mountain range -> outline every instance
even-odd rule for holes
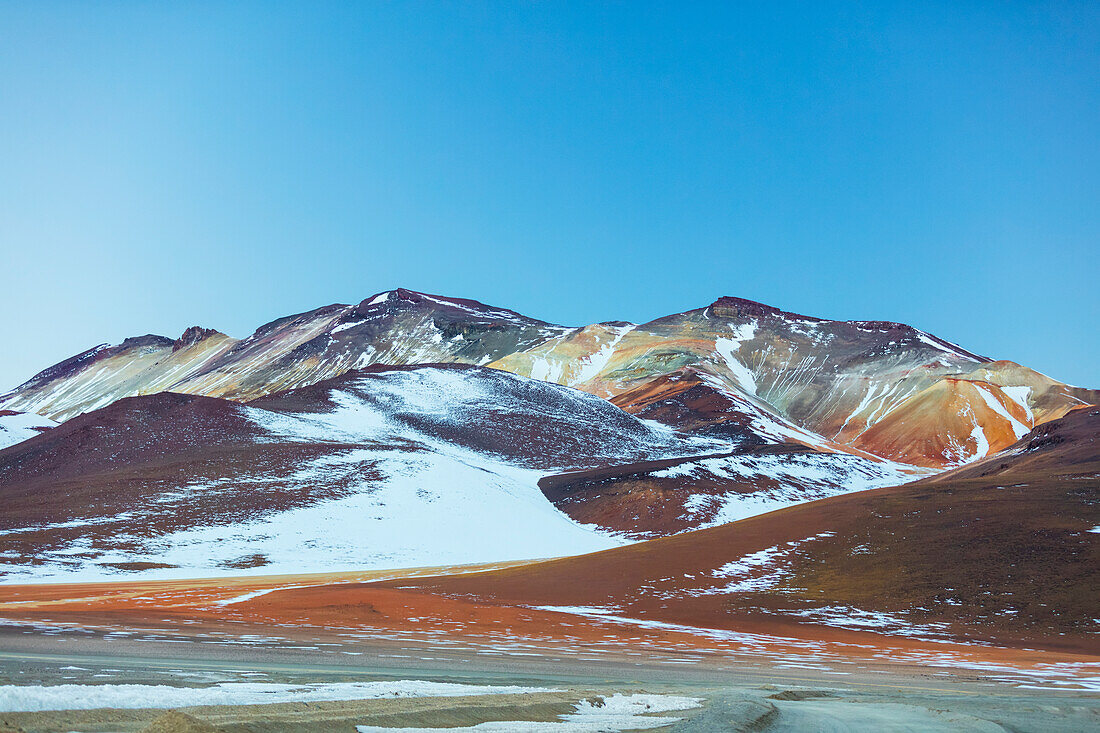
[[[1097,402],[1100,392],[1066,385],[1020,365],[986,358],[904,324],[878,321],[833,321],[794,314],[747,300],[724,297],[707,306],[640,324],[609,322],[580,327],[558,326],[473,301],[398,289],[373,296],[356,305],[332,305],[271,321],[241,341],[209,328],[190,327],[177,339],[151,335],[130,338],[117,345],[101,344],[42,371],[0,398],[0,409],[37,414],[58,422],[107,405],[118,399],[167,391],[246,401],[276,392],[303,387],[372,365],[473,364],[570,387],[608,399],[625,411],[691,432],[751,434],[936,469],[956,465],[1008,447],[1036,425],[1060,417],[1074,407]]]
[[[208,328],[189,327],[179,339],[148,335],[90,349],[38,373],[0,399],[0,493],[0,579],[8,583],[48,578],[171,577],[442,565],[579,555],[662,538],[723,530],[772,511],[823,499],[852,508],[854,522],[867,510],[863,499],[882,487],[917,486],[984,465],[1046,425],[1059,425],[1100,401],[1100,392],[1066,385],[1013,362],[992,360],[907,325],[878,321],[829,321],[731,297],[644,324],[609,322],[580,327],[558,326],[473,301],[397,289],[351,305],[333,305],[278,319],[240,341]]]

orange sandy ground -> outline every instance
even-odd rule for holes
[[[1082,654],[931,642],[860,631],[850,631],[771,618],[752,620],[734,633],[653,628],[493,602],[370,585],[371,581],[471,572],[524,563],[503,563],[486,566],[323,574],[126,582],[0,586],[0,617],[27,622],[80,625],[142,630],[175,622],[180,628],[229,631],[235,634],[267,630],[293,638],[296,631],[315,639],[328,633],[364,639],[417,635],[427,643],[434,639],[460,639],[469,644],[520,641],[549,652],[559,648],[618,649],[713,652],[781,660],[785,658],[813,659],[828,662],[982,669],[982,665],[1033,672],[1057,665],[1077,668],[1077,674],[1096,676],[1100,657]],[[242,601],[240,596],[260,591],[271,591]]]

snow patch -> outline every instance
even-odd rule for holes
[[[618,612],[619,608],[594,606],[549,606],[531,606],[532,609],[576,615],[595,616],[604,616],[613,614]]]
[[[231,605],[249,600],[277,591],[301,588],[310,587],[314,587],[309,585],[295,585],[291,586],[282,586],[254,591],[230,598],[214,602],[212,606],[224,606]]]
[[[917,475],[911,467],[893,463],[872,461],[853,455],[834,453],[809,453],[785,455],[738,455],[687,462],[647,474],[653,478],[670,478],[727,481],[734,485],[725,493],[699,492],[688,499],[683,507],[690,518],[710,511],[710,516],[699,528],[715,526],[762,514],[796,504],[842,494],[902,484],[914,480]],[[745,490],[745,484],[760,486],[755,490]]]
[[[972,362],[980,361],[962,352],[961,348],[948,342],[935,338],[924,332],[917,330],[917,336],[920,341],[942,352],[945,352],[964,360]]]
[[[1005,407],[987,386],[979,383],[973,383],[976,389],[988,407],[1000,416],[1007,420],[1012,428],[1015,436],[1017,440],[1025,435],[1030,431],[1030,427],[1025,425],[1011,415]]]
[[[357,326],[363,323],[365,321],[355,321],[351,322],[343,323],[334,328],[328,333],[333,334],[342,332],[348,330]]]
[[[679,721],[681,718],[653,715],[696,708],[703,702],[699,698],[665,695],[643,694],[615,694],[607,697],[588,698],[576,704],[573,712],[560,716],[560,722],[518,721],[494,721],[466,727],[430,728],[392,728],[360,725],[355,728],[360,733],[389,733],[395,731],[406,733],[448,733],[464,731],[511,733],[615,733],[620,731],[664,728]]]
[[[57,422],[33,413],[21,412],[15,412],[14,414],[0,415],[0,449],[14,445],[36,436],[45,430],[58,426]]]
[[[1034,415],[1030,403],[1030,399],[1032,391],[1031,386],[1001,386],[1000,389],[1006,396],[1017,404],[1025,411],[1028,422],[1034,424]]]
[[[971,461],[979,459],[988,455],[990,448],[990,444],[981,425],[975,424],[970,436],[974,440],[976,445],[975,452],[970,459]]]
[[[833,532],[826,531],[800,540],[791,541],[746,555],[728,563],[713,571],[713,577],[733,579],[726,586],[687,591],[687,595],[718,595],[769,590],[779,584],[790,573],[779,564],[798,549],[801,544],[835,536]]]
[[[894,635],[922,638],[942,636],[949,627],[948,623],[935,623],[915,624],[898,615],[875,611],[869,611],[841,605],[835,605],[789,612],[792,614],[834,627],[859,630],[873,629]]]
[[[732,328],[733,332],[732,337],[718,337],[715,341],[715,351],[720,356],[734,376],[742,390],[751,395],[757,395],[757,386],[754,375],[741,360],[737,354],[743,342],[750,340],[754,337],[756,329],[756,322],[749,322]]]
[[[534,360],[531,367],[530,377],[537,380],[555,383],[559,383],[563,373],[563,363],[556,360],[552,361],[544,357],[541,357]]]
[[[704,383],[732,399],[750,418],[753,431],[763,437],[772,439],[775,443],[783,443],[790,440],[817,448],[829,450],[827,442],[821,435],[803,429],[752,401],[742,393],[731,390],[721,378],[705,372],[699,372],[698,376]]]
[[[35,685],[0,685],[0,712],[31,712],[57,710],[83,710],[103,708],[172,708],[205,705],[257,705],[274,703],[355,700],[413,697],[447,697],[472,695],[521,694],[556,691],[549,688],[471,685],[433,682],[418,680],[305,684],[299,685],[271,683],[225,682],[206,687],[179,687],[164,685],[124,684],[67,684],[47,686]]]

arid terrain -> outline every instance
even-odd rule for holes
[[[647,323],[560,327],[472,301],[395,290],[350,306],[332,306],[274,321],[242,341],[196,326],[177,340],[148,336],[94,349],[56,365],[0,399],[7,445],[0,454],[0,724],[29,732],[379,730],[625,731],[630,730],[1083,731],[1100,727],[1100,609],[1095,580],[1100,561],[1100,419],[1096,391],[1067,386],[1016,364],[993,361],[899,323],[818,320],[735,298]]]
[[[354,576],[255,577],[251,579],[14,587],[0,639],[0,680],[5,684],[133,684],[206,689],[253,683],[299,686],[412,679],[473,685],[519,685],[556,692],[446,697],[352,700],[324,702],[178,706],[187,714],[228,731],[352,730],[354,725],[449,727],[504,720],[520,731],[517,721],[556,721],[586,698],[639,694],[687,697],[697,701],[692,708],[676,714],[672,730],[799,730],[827,725],[852,730],[1088,730],[1100,715],[1100,658],[1091,653],[941,642],[772,621],[741,630],[713,630],[589,614],[583,609],[538,610],[525,606],[481,602],[381,586],[364,574]],[[97,708],[64,712],[0,713],[0,721],[30,731],[137,731],[161,716],[164,708]],[[476,570],[434,568],[394,581],[401,584],[418,582],[417,574]]]

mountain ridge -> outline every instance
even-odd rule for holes
[[[1022,431],[1065,414],[1071,407],[1100,401],[1100,392],[1065,385],[1012,362],[996,361],[910,326],[891,321],[839,321],[801,315],[744,298],[722,296],[707,306],[637,324],[615,320],[581,327],[560,326],[474,300],[435,295],[399,288],[377,294],[352,305],[336,303],[269,321],[241,340],[194,325],[176,339],[152,335],[128,338],[119,345],[100,345],[47,368],[0,398],[0,409],[32,412],[60,421],[120,398],[166,390],[222,397],[244,402],[275,392],[304,386],[373,364],[464,363],[489,367],[572,387],[613,400],[623,393],[658,389],[672,375],[688,370],[725,396],[725,415],[696,415],[713,430],[763,414],[789,427],[794,442],[932,468],[961,464],[1008,447]]]

